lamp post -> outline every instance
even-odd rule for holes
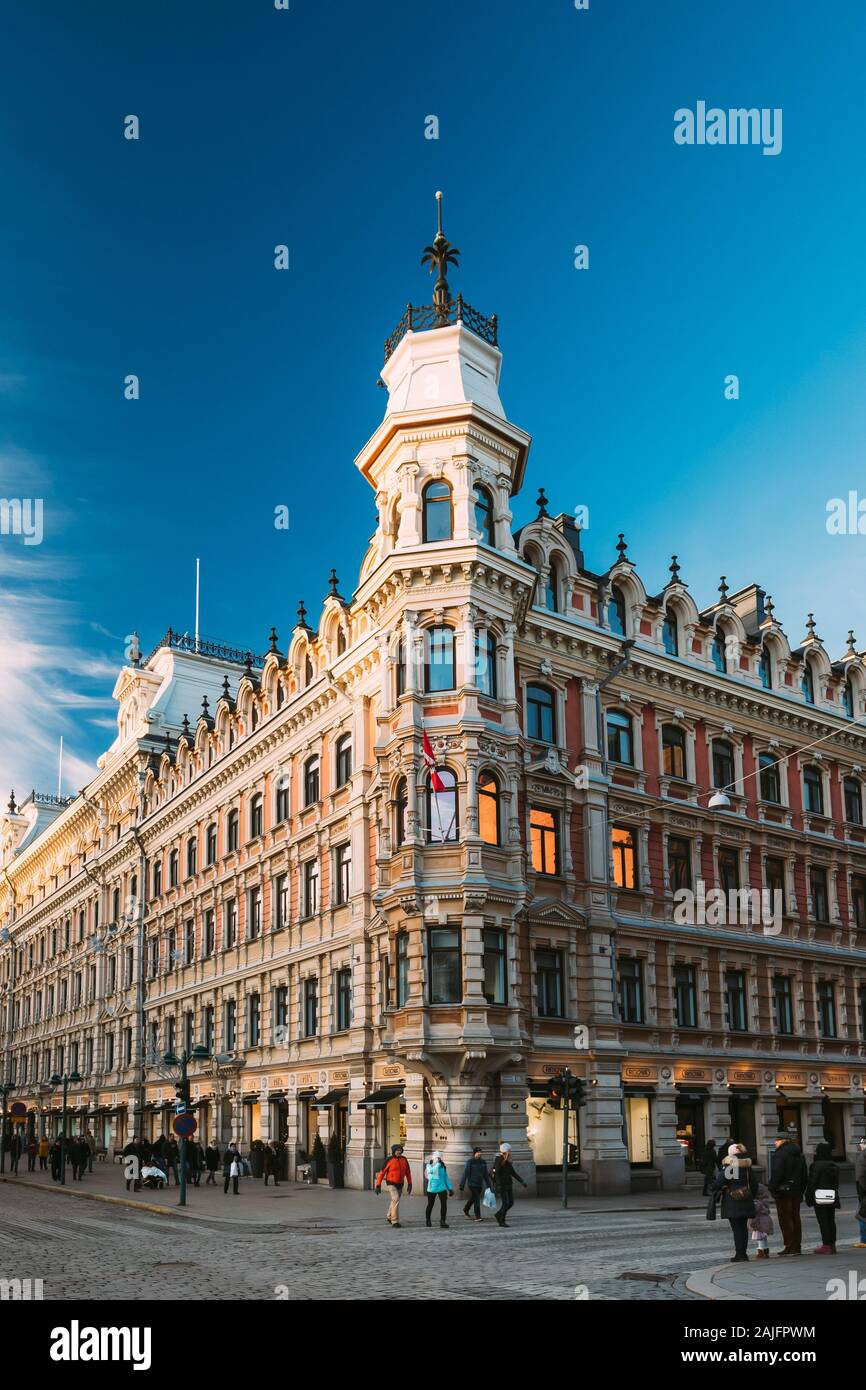
[[[163,1061],[166,1066],[177,1066],[180,1070],[179,1078],[176,1085],[177,1104],[176,1111],[178,1115],[189,1112],[191,1104],[188,1066],[191,1061],[205,1061],[211,1056],[209,1050],[202,1045],[197,1045],[190,1051],[184,1050],[179,1058],[171,1052],[164,1053]],[[186,1204],[186,1178],[187,1138],[182,1134],[179,1147],[180,1162],[179,1205],[183,1208]]]
[[[0,1125],[0,1174],[5,1173],[5,1157],[7,1137],[7,1096],[16,1088],[10,1083],[3,1083],[0,1087],[0,1097],[2,1097],[2,1125]]]
[[[50,1078],[50,1084],[56,1088],[62,1085],[63,1090],[61,1132],[60,1178],[61,1185],[65,1185],[66,1135],[66,1126],[68,1087],[70,1083],[77,1084],[83,1079],[77,1071],[63,1075],[55,1074]]]

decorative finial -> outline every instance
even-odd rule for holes
[[[764,603],[764,610],[767,617],[772,621],[774,621],[774,604],[771,595],[767,594]]]
[[[188,735],[190,731],[190,726],[188,716],[184,714],[182,722],[182,727],[184,735]]]
[[[209,718],[209,702],[207,696],[205,695],[202,700],[202,715],[205,719]]]
[[[726,578],[723,574],[720,578],[720,584],[718,588],[723,603],[727,601],[728,589]]]
[[[672,557],[672,562],[669,568],[672,578],[671,582],[675,583],[679,582],[680,567],[678,563],[678,559],[675,553]]]
[[[547,506],[548,500],[543,487],[540,487],[536,505],[539,509],[537,519],[545,518],[549,517]]]
[[[854,655],[855,653],[855,636],[853,630],[849,630],[847,638],[847,646],[849,654]]]
[[[618,542],[616,547],[619,557],[618,563],[626,560],[627,544],[624,537],[624,533],[619,533],[618,538]]]
[[[446,277],[446,272],[449,265],[458,266],[460,253],[456,247],[452,247],[443,234],[442,225],[442,192],[436,191],[438,228],[433,243],[425,248],[421,260],[421,265],[428,265],[430,274],[436,269],[437,277],[433,294],[433,302],[440,324],[447,322],[447,311],[452,299]]]
[[[8,805],[8,812],[13,815],[16,814],[17,809],[16,805],[14,789],[11,789]]]
[[[230,689],[228,676],[226,674],[223,681],[222,690],[223,699],[230,700]]]
[[[272,626],[269,637],[269,650],[273,652],[278,651],[278,636],[275,627]]]
[[[297,626],[305,628],[309,626],[306,621],[306,615],[307,611],[302,599],[298,605],[297,614],[298,621]]]
[[[246,675],[251,678],[252,676],[252,666],[253,666],[251,653],[248,650],[245,654],[244,666]]]
[[[808,639],[814,639],[816,625],[813,614],[810,612],[807,616],[806,626],[808,634]]]
[[[330,596],[338,597],[338,586],[339,582],[335,568],[332,567],[329,578],[329,590]]]

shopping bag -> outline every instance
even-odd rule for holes
[[[491,1210],[495,1210],[497,1206],[497,1199],[493,1189],[487,1188],[484,1193],[482,1200],[484,1207]]]

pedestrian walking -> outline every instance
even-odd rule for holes
[[[387,1221],[393,1227],[399,1228],[401,1224],[399,1218],[399,1207],[404,1185],[408,1195],[412,1195],[412,1179],[410,1166],[404,1155],[403,1145],[395,1144],[392,1148],[390,1157],[376,1176],[375,1189],[378,1194],[384,1184],[390,1199]]]
[[[73,1181],[80,1181],[86,1164],[88,1151],[86,1144],[80,1135],[72,1135],[69,1142],[69,1157],[71,1165]]]
[[[215,1185],[215,1173],[220,1166],[220,1154],[218,1145],[215,1143],[209,1143],[205,1151],[205,1164],[208,1175],[206,1181],[206,1185]]]
[[[769,1236],[773,1233],[774,1227],[771,1214],[771,1208],[772,1198],[769,1190],[763,1183],[759,1183],[755,1203],[756,1213],[749,1221],[749,1229],[751,1233],[751,1237],[756,1243],[756,1259],[769,1259]]]
[[[173,1139],[169,1138],[164,1141],[162,1148],[163,1168],[166,1174],[166,1187],[170,1186],[169,1175],[173,1172],[176,1185],[179,1185],[179,1150],[177,1142]]]
[[[806,1204],[814,1208],[822,1240],[821,1245],[815,1248],[814,1254],[836,1254],[836,1210],[841,1207],[839,1191],[839,1172],[837,1164],[832,1160],[832,1151],[829,1143],[822,1143],[817,1146],[814,1159],[809,1169],[805,1197]]]
[[[88,1171],[92,1174],[93,1168],[93,1163],[96,1151],[96,1139],[88,1127],[84,1133],[84,1139],[88,1149],[88,1158],[87,1156]]]
[[[715,1207],[721,1197],[721,1217],[729,1221],[734,1241],[735,1253],[731,1262],[746,1262],[749,1258],[747,1251],[749,1220],[756,1215],[756,1199],[759,1185],[744,1145],[733,1143],[729,1147],[721,1172],[714,1185],[707,1214],[709,1219],[715,1219]]]
[[[133,1191],[139,1191],[141,1187],[141,1170],[143,1166],[143,1147],[138,1136],[133,1136],[122,1151],[122,1157],[129,1162],[134,1161],[131,1177],[126,1164],[124,1165],[127,1172],[126,1183],[126,1191],[133,1185]]]
[[[425,1165],[425,1188],[427,1199],[425,1219],[427,1228],[432,1226],[431,1215],[438,1197],[440,1211],[440,1228],[448,1229],[447,1216],[447,1197],[454,1192],[441,1153],[437,1150],[432,1153],[430,1161]]]
[[[717,1147],[713,1140],[709,1140],[706,1144],[702,1153],[701,1170],[704,1176],[703,1190],[702,1195],[706,1197],[710,1195],[711,1188],[715,1181],[718,1174],[719,1162]]]
[[[481,1200],[485,1190],[492,1185],[487,1165],[482,1155],[482,1149],[476,1145],[471,1158],[466,1163],[459,1185],[461,1196],[468,1186],[470,1195],[463,1208],[464,1216],[468,1219],[472,1219],[470,1208],[474,1210],[474,1221],[481,1221]]]
[[[527,1185],[514,1167],[511,1157],[511,1145],[503,1142],[494,1162],[491,1174],[494,1191],[501,1200],[500,1209],[494,1214],[500,1227],[507,1227],[506,1215],[514,1205],[513,1186],[514,1181],[519,1182],[525,1189]]]
[[[277,1149],[274,1141],[270,1141],[264,1145],[263,1156],[263,1168],[264,1186],[268,1185],[269,1178],[273,1177],[275,1187],[279,1185],[279,1166]]]
[[[47,1168],[50,1149],[50,1143],[47,1136],[42,1136],[38,1142],[38,1153],[40,1170],[46,1170]]]
[[[199,1141],[194,1138],[188,1142],[188,1147],[189,1164],[193,1185],[197,1187],[200,1186],[201,1175],[204,1168],[204,1151]]]
[[[21,1135],[18,1130],[14,1130],[11,1136],[9,1146],[10,1151],[11,1169],[12,1173],[17,1176],[19,1163],[23,1150],[23,1143]]]
[[[31,1136],[27,1142],[26,1149],[28,1161],[28,1172],[34,1172],[38,1149],[38,1144],[35,1137]]]
[[[50,1160],[51,1176],[54,1181],[59,1181],[61,1174],[61,1158],[62,1154],[61,1145],[61,1141],[58,1137],[51,1146],[50,1151]]]
[[[858,1202],[858,1216],[860,1239],[854,1243],[856,1248],[866,1248],[866,1138],[861,1138],[859,1142],[858,1151],[855,1161],[855,1179]]]
[[[801,1149],[788,1131],[781,1131],[776,1135],[774,1151],[770,1159],[770,1167],[767,1184],[774,1199],[784,1248],[778,1255],[801,1255],[802,1235],[800,1208],[807,1181],[807,1168]]]
[[[241,1155],[235,1143],[230,1143],[225,1153],[223,1161],[224,1189],[224,1194],[228,1194],[229,1184],[231,1182],[233,1194],[238,1196],[239,1188],[239,1178],[241,1174]]]

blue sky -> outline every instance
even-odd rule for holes
[[[826,501],[866,485],[862,463],[866,441],[861,71],[866,25],[862,4],[736,0],[722,7],[595,0],[578,12],[571,0],[440,0],[435,9],[402,0],[293,0],[287,13],[265,0],[154,0],[135,3],[0,2],[2,182],[0,333],[0,495],[44,498],[44,543],[0,536],[0,787],[54,789],[57,739],[65,735],[67,793],[81,786],[112,733],[111,686],[133,627],[147,652],[166,628],[193,624],[194,556],[202,558],[202,634],[261,649],[272,623],[287,637],[301,596],[315,617],[332,563],[349,593],[375,519],[373,496],[351,461],[382,415],[381,346],[408,301],[427,302],[431,286],[418,257],[435,229],[434,189],[445,190],[445,231],[463,254],[451,287],[501,322],[504,405],[535,440],[515,522],[529,518],[542,482],[556,511],[589,505],[588,564],[604,570],[621,529],[649,590],[662,587],[673,551],[700,606],[712,601],[722,572],[732,589],[756,579],[770,590],[791,641],[799,641],[808,609],[834,655],[852,625],[865,647],[863,537],[826,534]],[[774,158],[755,147],[677,146],[673,112],[697,104],[783,108],[783,150]],[[273,269],[275,244],[290,246],[291,270]],[[573,269],[575,244],[590,246],[590,270]],[[141,399],[124,400],[126,374],[140,376]],[[140,117],[140,140],[122,138],[126,115]],[[725,400],[724,378],[740,377],[740,400]],[[291,510],[287,533],[272,526],[278,504]],[[429,114],[439,117],[439,140],[424,139]]]

